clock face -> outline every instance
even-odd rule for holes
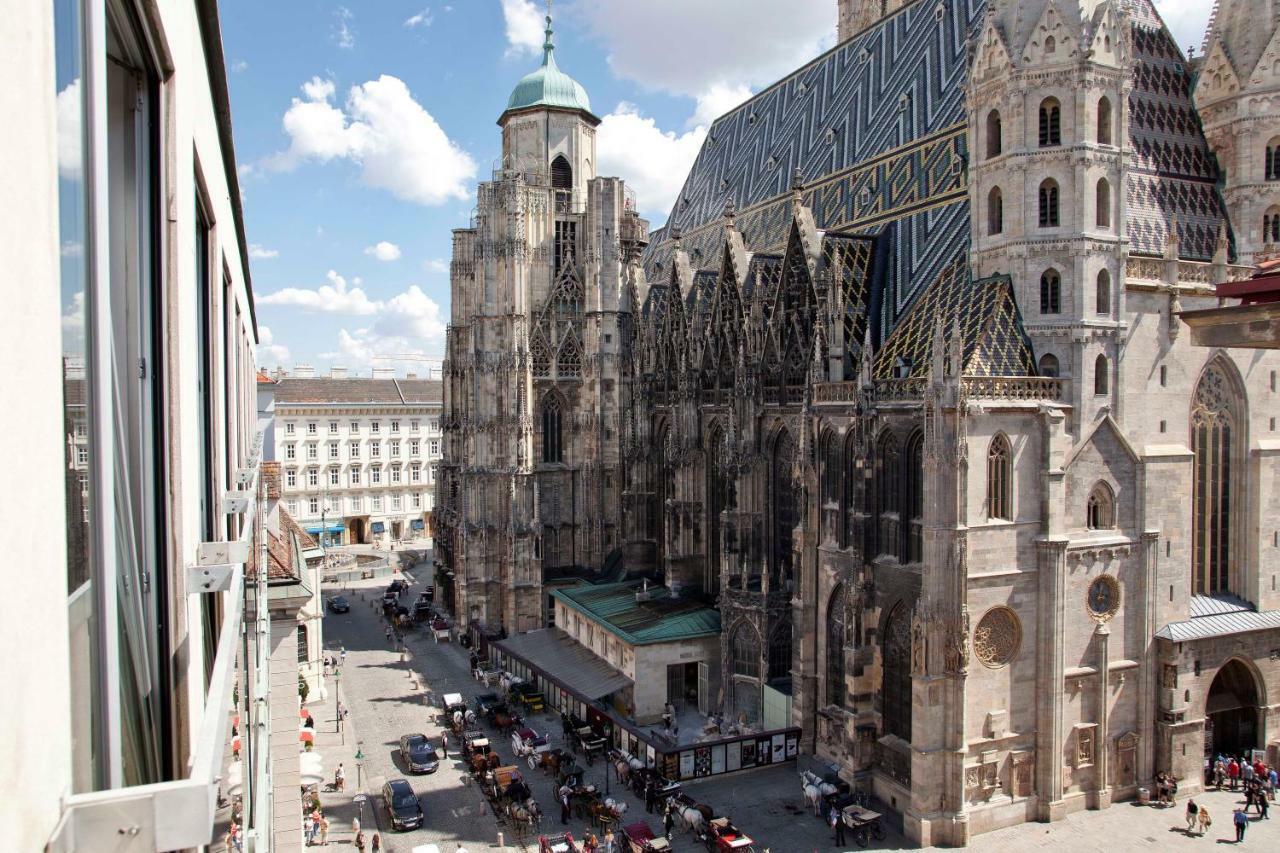
[[[1120,593],[1118,583],[1112,576],[1104,575],[1095,579],[1089,587],[1087,595],[1087,606],[1092,615],[1099,618],[1109,618],[1118,610]]]

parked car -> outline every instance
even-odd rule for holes
[[[397,594],[408,589],[408,584],[401,579],[394,579],[388,586],[386,591],[388,592]]]
[[[336,596],[328,599],[328,609],[334,613],[348,613],[350,610],[350,603],[344,596]]]
[[[438,767],[438,757],[435,747],[423,733],[403,735],[399,740],[399,747],[401,756],[409,771],[415,773],[434,773]]]
[[[419,800],[407,779],[393,779],[384,784],[382,791],[382,797],[389,821],[393,829],[404,831],[421,827],[424,822],[424,813]]]

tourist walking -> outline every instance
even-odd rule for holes
[[[1239,843],[1243,841],[1246,833],[1248,822],[1248,817],[1242,809],[1237,808],[1232,815],[1236,833],[1236,842]]]
[[[1227,765],[1227,771],[1231,790],[1236,790],[1238,781],[1240,777],[1240,766],[1234,756]]]
[[[1201,806],[1199,810],[1199,827],[1201,836],[1205,835],[1212,823],[1212,820],[1206,806]]]
[[[565,787],[560,790],[561,816],[561,821],[562,825],[567,825],[570,814],[570,796]]]
[[[615,837],[612,829],[610,828],[605,831],[600,849],[601,853],[616,853],[615,846]]]
[[[365,847],[365,839],[362,832],[357,832],[354,839],[354,845],[359,852],[363,853]]]
[[[650,814],[654,813],[656,800],[656,786],[653,778],[648,778],[645,783],[644,796],[646,808],[646,812]]]
[[[371,853],[380,853],[381,849],[381,841],[379,833],[374,833],[371,842]]]
[[[320,842],[322,846],[327,846],[327,837],[329,829],[329,823],[326,817],[322,815],[320,821]]]
[[[1189,835],[1195,828],[1199,813],[1199,808],[1193,798],[1187,802],[1186,812],[1187,832]]]
[[[448,760],[448,734],[442,731],[441,738],[441,746],[442,760]]]
[[[335,789],[338,793],[344,791],[345,779],[345,772],[343,764],[341,762],[335,771],[334,783]]]
[[[833,841],[838,846],[842,846],[845,844],[844,823],[841,817],[841,813],[839,809],[832,807],[829,812],[829,821],[834,834]]]
[[[306,846],[311,846],[311,841],[313,832],[314,822],[311,815],[307,814],[304,818],[303,826],[305,843]]]
[[[1218,790],[1221,790],[1226,779],[1226,769],[1223,761],[1220,756],[1215,762],[1213,770],[1213,780]]]
[[[674,816],[670,805],[668,805],[663,813],[663,821],[664,835],[669,842],[672,837],[672,832],[674,824]]]

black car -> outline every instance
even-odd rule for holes
[[[382,795],[388,818],[393,829],[404,831],[421,827],[424,822],[424,813],[418,798],[408,781],[404,779],[392,779],[383,786]]]
[[[334,613],[348,613],[350,610],[350,603],[344,596],[336,596],[328,600],[328,609]]]
[[[399,593],[408,589],[408,584],[404,581],[400,579],[395,579],[387,587],[386,592],[399,594]]]
[[[400,738],[399,743],[400,754],[409,771],[413,773],[434,773],[438,767],[438,756],[434,746],[424,734],[407,734]]]

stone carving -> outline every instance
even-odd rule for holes
[[[1012,610],[1003,606],[997,606],[984,614],[974,632],[973,647],[975,657],[987,667],[996,668],[1006,665],[1016,656],[1021,641],[1021,630],[1018,618]]]
[[[1086,596],[1086,606],[1091,617],[1099,622],[1105,622],[1110,620],[1118,610],[1121,602],[1121,593],[1119,584],[1115,577],[1105,574],[1099,576],[1090,584]]]

